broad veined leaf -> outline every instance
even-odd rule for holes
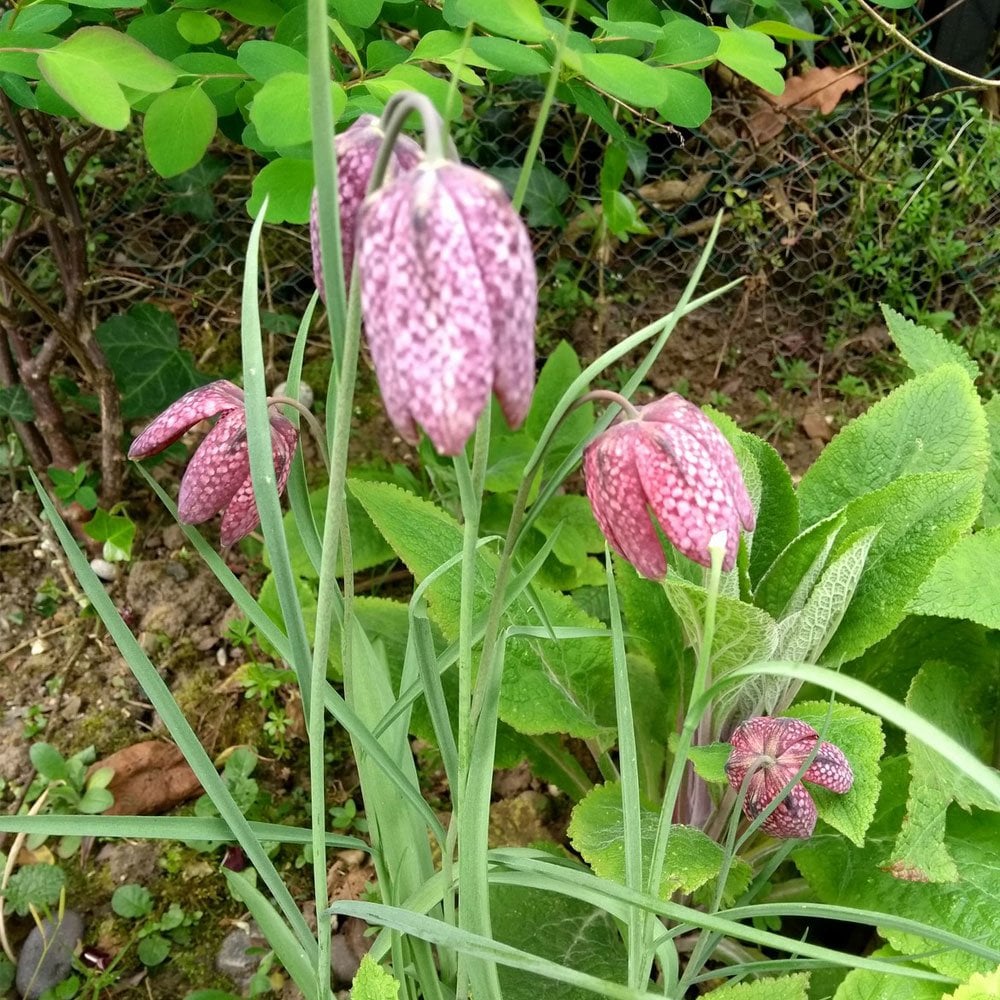
[[[980,505],[982,480],[978,471],[934,473],[904,477],[849,504],[844,511],[845,527],[831,554],[838,558],[857,531],[879,527],[853,598],[823,656],[823,663],[839,663],[854,658],[891,632],[905,616],[907,608],[935,563],[973,523]]]
[[[983,524],[987,528],[1000,526],[1000,395],[995,395],[983,407],[987,422],[990,448],[989,466],[984,486],[984,497],[981,515]]]
[[[296,146],[311,141],[311,128],[309,94],[309,78],[305,73],[285,72],[269,78],[254,98],[251,109],[250,118],[262,142],[276,149]],[[334,119],[339,118],[346,106],[346,95],[339,85],[331,82],[331,97]]]
[[[128,125],[130,117],[130,106],[120,87],[111,75],[92,59],[53,49],[38,56],[39,68],[46,80],[60,97],[85,119],[101,127],[114,131],[121,131]]]
[[[530,734],[561,732],[586,737],[607,737],[614,728],[614,707],[610,643],[601,637],[556,641],[531,636],[508,639],[500,703],[500,717],[519,731]],[[378,528],[419,581],[461,550],[462,529],[451,517],[432,504],[389,484],[353,481],[350,487]],[[461,567],[455,566],[431,585],[428,602],[431,618],[450,642],[458,636]],[[600,623],[588,616],[568,597],[543,589],[536,596],[547,620],[552,626],[600,628]],[[483,614],[494,591],[497,557],[481,548],[477,557],[476,614]],[[503,620],[506,625],[540,626],[544,623],[524,595],[516,599]]]
[[[306,74],[308,70],[308,61],[305,55],[293,48],[273,41],[263,40],[250,40],[240,45],[236,58],[239,67],[255,79],[262,82],[283,73],[299,73]]]
[[[785,976],[768,977],[753,981],[724,986],[703,995],[703,1000],[809,1000],[810,973],[798,973]]]
[[[915,375],[921,375],[945,364],[959,364],[973,380],[980,376],[979,367],[959,344],[946,340],[938,331],[914,323],[887,305],[882,304],[881,308],[887,324],[888,330],[901,355]]]
[[[953,992],[945,995],[941,1000],[1000,1000],[1000,966],[992,972],[987,974],[977,973],[970,977],[968,982],[960,986]]]
[[[362,957],[360,965],[351,985],[351,995],[354,1000],[398,1000],[400,984],[391,974],[386,971],[367,954]]]
[[[717,602],[715,631],[712,643],[711,656],[713,676],[717,679],[731,670],[748,663],[771,658],[777,643],[776,622],[764,610],[734,598],[720,595]],[[701,648],[707,592],[703,588],[668,574],[663,587],[672,606],[682,622],[689,647],[697,650]]]
[[[668,99],[658,106],[658,111],[665,120],[682,127],[695,128],[704,123],[711,113],[712,101],[711,92],[702,77],[696,74],[676,69],[663,67],[658,71],[666,81],[669,92]]]
[[[207,45],[219,38],[221,31],[221,24],[215,17],[202,11],[183,11],[178,18],[177,25],[178,32],[189,42],[196,45]]]
[[[992,629],[1000,629],[1000,606],[996,587],[989,582],[984,587],[983,572],[985,567],[994,568],[1000,566],[1000,527],[994,527],[960,539],[935,563],[909,608],[910,613],[942,617],[967,619]]]
[[[663,12],[666,20],[659,39],[654,46],[650,60],[660,64],[681,68],[697,68],[713,60],[720,44],[718,35],[707,26],[683,15],[670,12]]]
[[[881,798],[864,847],[860,849],[839,835],[816,835],[793,852],[792,858],[821,902],[867,909],[907,917],[975,941],[979,944],[1000,950],[1000,912],[995,904],[1000,892],[1000,857],[995,847],[1000,837],[1000,814],[977,812],[970,815],[953,809],[949,815],[945,843],[963,877],[961,882],[940,884],[911,882],[896,878],[879,867],[890,852],[904,815],[908,781],[906,759],[893,757],[883,765]],[[962,980],[976,972],[992,972],[996,962],[958,949],[944,950],[935,942],[883,926],[879,932],[900,954],[920,956],[920,961],[939,972]]]
[[[510,885],[495,885],[490,888],[491,929],[497,940],[568,967],[612,982],[624,982],[627,977],[627,953],[615,920],[609,913],[579,899],[542,890]],[[498,969],[504,1000],[536,1000],[540,995],[552,1000],[592,1000],[594,994],[580,988],[558,983],[518,969],[503,967]]]
[[[644,107],[659,107],[671,98],[671,89],[668,77],[658,69],[629,56],[611,53],[583,54],[580,58],[582,73],[593,86],[629,104]]]
[[[812,525],[856,498],[885,486],[903,475],[970,470],[984,477],[989,455],[986,423],[973,383],[962,367],[952,364],[936,368],[904,384],[842,429],[803,477],[798,493],[803,525]]]
[[[854,969],[848,973],[834,995],[834,1000],[941,1000],[941,985],[937,983],[902,977],[866,969]],[[890,947],[882,947],[873,952],[871,957],[876,958],[898,959],[900,954]]]
[[[946,758],[922,742],[907,735],[907,748],[911,777],[905,817],[893,850],[883,867],[902,878],[931,882],[959,881],[963,874],[954,863],[945,844],[946,813],[952,801],[964,809],[976,808],[1000,811],[1000,805],[977,784],[970,781]],[[996,669],[986,672],[974,667],[937,661],[925,663],[914,679],[907,697],[907,706],[939,727],[981,758],[990,759],[993,753],[995,721],[997,716]]]
[[[151,164],[162,177],[172,177],[191,169],[200,161],[215,135],[217,123],[216,107],[200,86],[193,85],[164,92],[157,96],[147,110],[143,124],[143,142]]]
[[[821,787],[809,785],[809,790],[816,804],[819,817],[842,833],[858,846],[862,846],[874,816],[881,789],[880,763],[885,743],[880,719],[852,705],[817,702],[797,703],[784,714],[800,719],[813,727],[824,740],[834,743],[842,750],[854,772],[854,782],[847,794],[839,795]]]
[[[473,37],[470,44],[473,52],[488,64],[499,69],[525,76],[539,75],[550,72],[550,64],[541,52],[512,40],[495,37]]]
[[[599,876],[623,884],[625,877],[625,854],[621,788],[616,782],[595,787],[574,809],[568,835],[574,847]],[[716,878],[722,870],[725,854],[724,849],[700,830],[675,824],[671,829],[660,892],[663,899],[668,899],[675,891],[694,892]],[[643,860],[643,881],[648,880],[659,815],[652,806],[643,805],[640,822]],[[723,900],[730,901],[749,885],[750,867],[737,856],[728,874]]]

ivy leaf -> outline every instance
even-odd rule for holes
[[[103,543],[103,559],[110,561],[128,561],[131,557],[136,529],[136,525],[127,514],[110,512],[98,508],[91,519],[84,524],[84,531],[89,537]]]
[[[393,976],[382,968],[369,954],[364,954],[350,990],[353,1000],[398,1000],[400,984]]]
[[[24,386],[19,384],[13,386],[0,388],[0,416],[23,422],[32,421],[35,417],[34,407]]]
[[[901,880],[880,869],[882,861],[889,853],[904,816],[907,791],[907,764],[905,758],[893,758],[883,764],[882,795],[864,847],[860,849],[839,835],[816,835],[793,852],[793,859],[820,902],[868,909],[889,914],[901,914],[1000,951],[1000,912],[995,903],[1000,894],[1000,862],[995,845],[1000,841],[1000,814],[979,812],[969,815],[952,809],[944,842],[963,878],[960,883],[923,883]],[[964,979],[976,972],[991,972],[995,966],[988,959],[957,949],[942,951],[940,943],[885,927],[878,931],[901,954],[920,956],[920,961],[940,973]]]
[[[613,982],[624,982],[627,977],[627,954],[615,920],[608,912],[578,899],[541,890],[518,886],[496,885],[490,887],[490,903],[493,932],[497,940],[567,967]],[[537,1000],[541,995],[550,1000],[591,1000],[595,994],[580,988],[557,983],[526,971],[503,966],[498,969],[503,997],[507,1000]]]
[[[847,794],[839,795],[817,786],[809,785],[809,790],[816,804],[819,817],[842,833],[858,846],[864,845],[865,834],[872,822],[880,792],[880,763],[885,743],[880,719],[851,705],[822,702],[797,703],[785,713],[810,725],[827,741],[834,743],[842,750],[854,772],[854,782]]]
[[[720,987],[704,995],[703,1000],[808,1000],[810,975],[806,973],[797,973],[788,976],[768,977],[753,981]]]
[[[195,369],[192,354],[180,349],[177,325],[170,313],[146,303],[131,307],[127,313],[108,319],[97,327],[95,335],[115,376],[122,398],[122,412],[125,420],[132,420],[161,411],[186,392],[209,381]]]
[[[986,472],[989,456],[986,422],[971,377],[958,365],[951,364],[936,368],[902,385],[840,431],[804,475],[798,493],[803,525],[812,525],[857,498],[885,486],[903,476],[925,473],[970,470],[981,476]]]
[[[565,225],[567,220],[560,209],[572,195],[571,189],[564,179],[541,163],[535,163],[531,169],[524,199],[528,225],[535,227],[552,227]],[[490,171],[504,186],[508,193],[512,194],[521,172],[520,167],[496,167]]]
[[[574,809],[567,833],[574,847],[598,876],[623,884],[625,876],[625,852],[621,789],[619,783],[608,783],[595,787]],[[721,871],[725,856],[724,849],[700,830],[675,824],[671,829],[660,892],[662,898],[667,899],[676,891],[694,892],[714,879]],[[643,878],[648,879],[659,816],[658,811],[645,804],[641,809],[640,825],[644,871]],[[730,902],[748,886],[751,873],[749,866],[740,858],[735,858],[727,876],[724,901]]]
[[[967,810],[973,807],[1000,812],[1000,805],[978,785],[970,781],[946,758],[924,743],[907,735],[906,742],[911,777],[905,818],[890,857],[882,864],[886,869],[912,880],[935,882],[959,881],[961,874],[945,846],[946,813],[952,802]],[[997,702],[995,691],[996,670],[986,672],[979,668],[937,661],[925,663],[912,682],[906,704],[915,712],[934,721],[936,725],[983,759],[992,755]]]
[[[921,375],[943,365],[958,363],[973,381],[981,374],[978,366],[960,345],[947,340],[938,331],[914,323],[887,305],[882,304],[881,308],[890,334],[902,357],[915,375]]]
[[[959,539],[935,564],[909,608],[910,613],[942,617],[967,619],[992,629],[1000,629],[1000,607],[992,588],[983,586],[982,567],[1000,565],[1000,525]]]

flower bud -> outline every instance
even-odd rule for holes
[[[647,578],[662,579],[667,571],[666,557],[650,511],[673,546],[684,556],[702,565],[711,566],[710,545],[713,536],[724,531],[726,540],[723,568],[730,571],[735,563],[741,525],[748,532],[755,528],[755,514],[732,447],[714,424],[698,408],[674,393],[638,409],[635,416],[617,421],[587,447],[584,459],[586,489],[596,519],[610,546]]]
[[[534,383],[534,326],[537,307],[537,280],[530,236],[499,183],[481,172],[447,160],[424,164],[370,195],[361,209],[358,245],[362,303],[366,334],[388,414],[402,438],[416,444],[420,425],[441,454],[460,454],[493,390],[510,427],[518,428],[527,415]]]
[[[221,543],[228,546],[249,534],[259,522],[250,472],[243,391],[228,381],[218,381],[188,392],[156,418],[134,441],[128,453],[130,459],[139,460],[163,450],[201,420],[218,415],[219,419],[197,448],[182,479],[178,501],[178,519],[184,523],[198,524],[222,512]],[[284,417],[273,412],[270,416],[271,441],[279,494],[284,491],[297,441],[297,429]]]
[[[794,718],[761,716],[749,719],[736,728],[729,740],[733,748],[726,765],[726,772],[730,785],[739,791],[750,772],[743,810],[748,819],[754,819],[779,796],[815,749],[816,753],[801,779],[842,794],[850,790],[854,779],[852,768],[840,748],[830,742],[819,742],[818,732],[805,723]],[[801,783],[796,783],[761,826],[764,831],[778,838],[805,838],[811,836],[817,819],[816,804]]]
[[[369,182],[384,136],[378,119],[371,115],[362,115],[347,129],[334,138],[334,147],[337,158],[337,176],[340,229],[345,282],[349,284],[353,264],[358,214],[367,192]],[[409,137],[401,134],[397,137],[387,169],[386,180],[390,180],[397,174],[413,169],[424,157],[419,144]],[[318,193],[314,190],[311,204],[310,233],[315,283],[322,300],[326,301],[320,242]]]

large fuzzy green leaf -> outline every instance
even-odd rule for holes
[[[1000,567],[1000,526],[960,539],[939,559],[921,586],[909,609],[914,614],[966,619],[992,629],[1000,629],[1000,604],[997,584],[984,586],[983,567]]]
[[[625,852],[621,789],[619,783],[609,783],[596,787],[575,807],[568,834],[574,847],[599,876],[623,884],[625,880]],[[687,826],[676,825],[671,828],[661,886],[661,896],[667,900],[675,891],[694,892],[717,877],[721,871],[725,855],[723,848],[701,831]],[[643,860],[643,882],[647,880],[659,819],[658,812],[650,806],[642,806],[640,823]],[[749,866],[736,857],[727,877],[724,901],[729,902],[747,887],[751,873]]]
[[[704,995],[704,1000],[808,1000],[810,977],[809,973],[798,973],[786,976],[772,977],[721,987]]]
[[[886,321],[889,333],[903,358],[914,374],[920,375],[947,364],[959,364],[973,380],[980,375],[979,367],[961,346],[945,339],[938,331],[914,323],[889,306],[882,304],[881,308]]]
[[[989,458],[986,420],[970,376],[960,365],[950,364],[934,369],[904,384],[848,425],[830,443],[802,479],[798,494],[803,525],[812,525],[860,497],[883,488],[899,478],[924,473],[967,471],[984,478]]]

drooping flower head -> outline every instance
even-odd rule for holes
[[[349,283],[354,258],[358,216],[384,136],[378,119],[371,115],[362,115],[347,129],[334,138],[334,147],[337,159],[337,178],[340,227],[345,279]],[[399,135],[395,141],[387,169],[387,180],[416,166],[423,157],[422,149],[414,140],[405,135]],[[321,298],[326,301],[325,287],[323,278],[319,228],[319,207],[318,194],[314,191],[311,205],[310,226],[314,279]]]
[[[260,523],[251,482],[243,390],[228,381],[220,380],[188,392],[165,410],[135,439],[128,452],[129,459],[139,460],[162,451],[200,421],[218,415],[219,419],[198,447],[183,476],[178,499],[178,517],[183,523],[198,524],[222,512],[221,539],[223,546],[229,546],[250,533]],[[297,431],[291,421],[273,411],[270,415],[271,441],[279,493],[284,490],[297,440]]]
[[[748,720],[739,725],[729,739],[733,749],[726,765],[726,773],[731,786],[739,791],[748,773],[752,770],[743,807],[744,814],[752,820],[779,796],[816,748],[815,754],[802,779],[840,794],[846,793],[853,785],[853,771],[842,751],[833,742],[819,742],[819,734],[806,723],[793,718],[760,716]],[[817,819],[816,805],[802,783],[796,783],[781,802],[762,824],[761,828],[772,836],[782,838],[805,838],[811,836]]]
[[[537,307],[537,279],[530,236],[498,182],[481,172],[441,158],[404,173],[369,196],[362,207],[358,235],[358,255],[365,329],[386,409],[400,436],[416,444],[420,425],[441,454],[460,454],[494,390],[508,424],[517,429],[526,417],[534,384],[534,326]]]
[[[710,565],[709,541],[717,532],[726,531],[726,549],[723,568],[730,571],[735,563],[740,527],[751,532],[755,526],[755,513],[733,449],[717,427],[698,408],[675,393],[636,409],[635,415],[617,421],[588,446],[584,459],[586,489],[596,519],[610,546],[648,579],[662,579],[667,571],[666,557],[650,513],[674,547],[687,558],[706,566]]]

